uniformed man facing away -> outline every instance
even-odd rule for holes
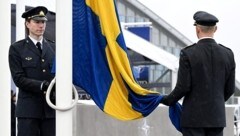
[[[170,94],[163,97],[162,103],[166,105],[171,105],[175,103],[184,96],[183,103],[183,109],[181,119],[181,124],[183,136],[223,136],[223,130],[226,125],[225,106],[225,101],[227,101],[234,92],[235,86],[235,64],[234,55],[232,51],[228,48],[222,45],[217,43],[213,38],[217,28],[216,24],[219,20],[213,15],[203,11],[199,11],[195,13],[193,17],[195,21],[194,25],[196,29],[196,34],[198,38],[198,42],[181,50],[180,55],[179,67],[177,83],[175,88]]]
[[[55,111],[48,106],[45,99],[45,94],[50,81],[52,80],[54,75],[51,74],[51,69],[53,61],[55,57],[55,43],[46,40],[43,36],[46,26],[48,9],[42,6],[38,6],[27,11],[22,14],[22,16],[25,20],[25,24],[28,36],[24,39],[16,42],[11,45],[9,51],[9,64],[11,72],[12,77],[16,85],[19,89],[18,99],[16,106],[17,128],[17,136],[55,136]]]

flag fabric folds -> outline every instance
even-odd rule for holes
[[[100,109],[107,114],[119,120],[132,120],[148,116],[159,104],[161,101],[162,97],[158,92],[147,90],[137,84],[132,72],[127,53],[127,50],[121,28],[119,25],[119,21],[115,5],[114,0],[73,0],[73,83],[82,88],[89,94]],[[170,117],[175,127],[179,127],[179,116],[181,113],[179,107],[175,105],[171,107]]]

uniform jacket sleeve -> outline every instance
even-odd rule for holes
[[[233,58],[231,62],[232,66],[230,69],[230,73],[228,77],[227,78],[225,86],[224,94],[224,98],[226,102],[231,96],[234,92],[235,88],[235,68],[236,66],[233,53],[231,51],[231,54],[232,58]]]
[[[178,73],[178,77],[176,86],[172,92],[168,95],[164,97],[163,102],[165,104],[169,106],[174,104],[180,99],[188,92],[190,91],[191,81],[190,63],[188,58],[184,51],[181,51],[180,55],[179,68]]]

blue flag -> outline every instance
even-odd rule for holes
[[[145,89],[136,83],[129,61],[127,53],[127,50],[122,32],[119,23],[117,12],[115,5],[114,0],[73,0],[73,83],[82,88],[91,96],[93,100],[100,109],[107,114],[119,120],[132,120],[148,116],[159,104],[161,101],[163,96],[157,92]],[[181,132],[180,123],[181,108],[178,104],[170,107],[170,118],[174,126]]]

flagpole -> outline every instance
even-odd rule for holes
[[[11,103],[10,102],[11,96],[10,94],[11,90],[10,86],[11,86],[10,74],[8,62],[8,50],[10,45],[11,37],[11,7],[10,2],[9,0],[5,0],[0,2],[0,16],[2,21],[0,27],[1,33],[0,38],[1,44],[0,57],[1,67],[0,76],[1,74],[0,83],[0,105],[1,109],[0,124],[1,132],[0,132],[2,136],[10,136],[11,132],[10,134],[11,126],[10,128],[11,116],[11,112],[10,107]]]
[[[65,107],[71,105],[72,99],[72,2],[71,0],[69,1],[56,1],[56,105],[60,107]],[[69,111],[56,111],[56,136],[72,136],[72,110],[67,110]]]
[[[21,17],[23,12],[25,12],[25,0],[17,0],[16,3],[16,41],[20,40],[25,38],[25,30],[24,19]]]

